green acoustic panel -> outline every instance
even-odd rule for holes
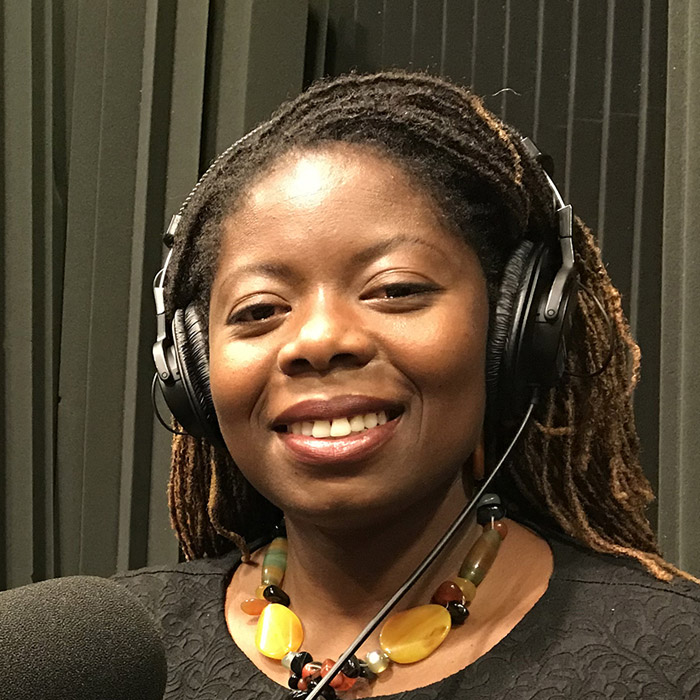
[[[659,518],[659,534],[666,556],[700,575],[700,543],[697,537],[700,484],[698,469],[700,462],[700,374],[697,370],[700,363],[700,274],[700,240],[698,233],[700,173],[694,155],[700,150],[700,95],[697,89],[700,79],[700,7],[692,0],[672,0],[669,13],[668,96],[666,142],[662,298],[660,407]]]

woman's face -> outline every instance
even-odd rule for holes
[[[287,156],[254,185],[241,206],[226,221],[210,303],[210,365],[212,394],[224,439],[235,462],[255,488],[284,511],[326,526],[360,526],[375,523],[435,498],[457,480],[480,435],[485,403],[484,363],[488,320],[486,281],[476,254],[442,224],[432,199],[396,165],[366,149],[340,145]]]

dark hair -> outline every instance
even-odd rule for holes
[[[507,257],[522,238],[538,241],[553,234],[553,200],[541,169],[523,148],[519,134],[488,111],[477,96],[440,78],[416,73],[388,72],[369,75],[351,74],[315,83],[304,93],[280,107],[274,115],[216,161],[186,205],[175,242],[166,288],[168,315],[194,301],[205,316],[216,267],[222,223],[242,201],[250,187],[287,153],[329,147],[338,142],[370,149],[395,162],[432,196],[447,225],[473,245],[484,267],[492,301]],[[614,327],[615,352],[605,371],[591,379],[566,378],[548,393],[498,483],[511,508],[535,520],[547,519],[594,550],[633,557],[662,579],[685,574],[662,558],[645,510],[654,495],[640,467],[631,396],[638,377],[640,355],[623,313],[618,291],[612,286],[591,231],[577,218],[573,229],[576,264],[582,285],[591,293],[579,293],[567,363],[571,373],[586,374],[602,365],[611,341],[607,322],[591,296],[601,301]],[[246,540],[268,531],[280,513],[248,484],[227,453],[191,436],[174,437],[169,496],[172,523],[187,559],[221,554],[237,545],[247,554]]]

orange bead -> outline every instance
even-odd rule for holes
[[[463,599],[463,594],[457,584],[452,581],[444,581],[437,589],[433,595],[431,602],[437,604],[445,606],[449,602],[457,602],[462,603]]]
[[[258,598],[248,598],[243,601],[240,606],[241,610],[245,613],[252,616],[260,615],[265,607],[269,604],[267,600]]]

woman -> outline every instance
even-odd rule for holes
[[[168,698],[278,698],[307,695],[374,615],[416,567],[470,500],[513,436],[527,409],[521,372],[509,376],[501,365],[513,355],[508,334],[527,262],[538,244],[557,247],[557,218],[546,176],[521,139],[465,90],[424,74],[348,75],[313,86],[219,158],[183,206],[165,279],[167,314],[192,366],[192,392],[202,407],[205,437],[175,436],[169,495],[172,523],[189,563],[121,575],[159,619],[169,653]],[[700,697],[698,589],[673,577],[691,578],[662,559],[644,509],[653,496],[640,468],[631,402],[640,357],[590,231],[577,219],[572,230],[579,287],[567,337],[566,374],[535,404],[534,415],[487,499],[400,603],[395,612],[343,667],[322,696],[419,698]]]

